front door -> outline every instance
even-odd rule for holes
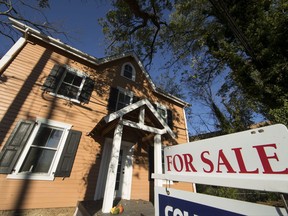
[[[115,186],[114,199],[115,197],[129,200],[131,195],[132,174],[133,170],[132,164],[133,144],[128,142],[122,141],[119,156],[117,172]],[[97,183],[94,199],[97,200],[104,198],[104,193],[107,176],[109,162],[111,154],[112,146],[112,139],[107,138],[104,147],[101,159],[101,163]]]
[[[127,199],[130,198],[131,187],[132,173],[132,165],[131,156],[132,156],[129,152],[132,146],[126,145],[122,143],[119,155],[118,165],[117,172],[115,187],[115,192],[114,196],[117,198]]]

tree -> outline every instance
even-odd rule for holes
[[[162,51],[163,55],[170,56],[166,67],[180,70],[185,66],[190,68],[182,73],[186,79],[197,76],[200,84],[212,78],[222,75],[228,70],[227,75],[228,84],[224,85],[219,93],[224,98],[223,105],[231,116],[236,114],[241,115],[252,110],[259,112],[268,119],[277,122],[287,122],[288,112],[284,107],[287,103],[288,91],[288,66],[287,62],[288,42],[287,34],[288,30],[288,4],[281,0],[253,0],[249,1],[227,0],[195,0],[191,1],[183,0],[174,1],[154,0],[137,1],[133,0],[114,0],[113,4],[115,8],[108,13],[105,19],[101,20],[103,30],[111,44],[108,48],[108,52],[117,52],[129,49],[133,49],[148,65],[152,62],[153,57],[157,51]],[[247,106],[247,112],[236,111],[236,107]],[[237,124],[242,122],[243,118],[238,118]],[[240,97],[242,102],[239,102]]]
[[[13,43],[19,35],[19,32],[12,27],[12,22],[7,18],[12,18],[28,25],[42,32],[47,35],[57,34],[61,34],[66,36],[66,33],[59,30],[61,28],[58,28],[51,23],[49,21],[43,12],[43,9],[49,9],[49,0],[37,0],[34,2],[30,1],[30,2],[23,0],[16,1],[10,0],[4,0],[0,2],[0,37],[4,37],[9,38]],[[27,17],[29,13],[35,14],[36,11],[38,20],[32,20]],[[23,10],[27,13],[24,15]]]
[[[177,75],[174,73],[168,73],[170,72],[166,70],[165,72],[159,75],[156,79],[155,83],[159,89],[167,93],[182,99],[185,100],[186,96],[186,94],[184,91],[183,87],[177,83]]]

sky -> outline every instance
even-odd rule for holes
[[[106,12],[111,8],[109,1],[99,0],[89,0],[85,1],[65,0],[58,1],[54,0],[49,1],[50,8],[42,10],[47,18],[48,18],[49,22],[53,23],[57,26],[61,26],[60,29],[68,34],[69,38],[68,41],[64,36],[58,35],[52,37],[59,39],[63,42],[68,44],[73,47],[93,56],[100,58],[105,56],[104,50],[105,50],[104,40],[104,36],[101,29],[100,25],[98,23],[98,19],[105,16]],[[36,12],[31,14],[31,10],[27,11],[20,10],[24,12],[23,13],[24,17],[29,17],[30,20],[39,20],[39,14]],[[12,44],[8,39],[7,42],[1,43],[7,51]]]
[[[69,40],[62,35],[52,36],[55,38],[59,39],[63,42],[83,52],[98,58],[105,57],[105,46],[108,46],[105,42],[104,34],[102,33],[102,29],[98,22],[98,18],[104,18],[106,14],[111,8],[110,1],[108,0],[84,0],[80,1],[72,0],[50,0],[49,2],[50,8],[42,10],[47,18],[48,18],[49,22],[53,23],[57,26],[61,26],[60,29],[69,35]],[[195,134],[192,127],[196,127],[201,130],[208,130],[198,122],[200,122],[207,117],[207,109],[200,104],[193,103],[193,112],[194,112],[201,116],[194,118],[192,123],[191,118],[188,122],[189,131]],[[159,75],[159,68],[161,65],[161,57],[153,61],[158,63],[153,66],[149,73],[153,81],[155,81]],[[10,40],[0,37],[0,53],[3,54],[14,44]],[[39,14],[36,12],[31,14],[31,10],[26,11],[21,8],[23,15],[33,21],[35,20],[39,20]],[[17,4],[17,0],[13,1]]]

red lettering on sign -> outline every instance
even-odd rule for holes
[[[174,168],[177,172],[181,172],[183,169],[183,162],[182,157],[178,154],[176,154],[173,158],[173,164]],[[176,162],[176,157],[177,157],[180,164],[180,167],[177,167]]]
[[[205,151],[201,153],[201,160],[210,167],[210,170],[205,170],[203,167],[203,171],[207,173],[209,173],[213,172],[214,168],[214,166],[211,160],[210,160],[203,155],[206,153],[209,155],[210,155],[209,151]]]
[[[278,157],[276,153],[273,154],[275,155],[269,156],[267,155],[264,148],[270,147],[274,147],[272,148],[277,149],[276,144],[265,144],[267,145],[263,145],[253,146],[254,149],[255,147],[257,151],[263,167],[264,171],[263,173],[266,174],[288,174],[288,168],[287,168],[282,171],[273,171],[269,161],[269,159],[277,159],[275,160],[279,161]]]
[[[172,156],[170,155],[165,157],[167,158],[167,170],[170,171],[171,171],[171,169],[170,165],[172,162]]]
[[[226,167],[227,171],[227,173],[236,173],[236,171],[234,171],[232,167],[226,157],[225,154],[224,155],[222,148],[219,152],[218,157],[218,164],[217,171],[215,172],[220,173],[222,173],[222,171],[220,171],[220,165],[224,165]]]
[[[193,158],[191,154],[183,154],[185,164],[186,170],[186,172],[190,172],[192,171],[197,172],[197,171],[192,164]]]
[[[233,148],[232,150],[234,151],[238,164],[240,169],[239,173],[259,173],[259,172],[258,168],[252,171],[248,171],[246,168],[243,158],[241,151],[242,148]]]

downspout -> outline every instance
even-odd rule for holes
[[[8,64],[12,63],[11,62],[14,58],[20,51],[23,48],[27,41],[28,36],[29,28],[27,27],[24,32],[24,37],[20,37],[17,41],[8,51],[0,60],[0,80],[1,82],[1,77],[4,72],[4,70]]]

